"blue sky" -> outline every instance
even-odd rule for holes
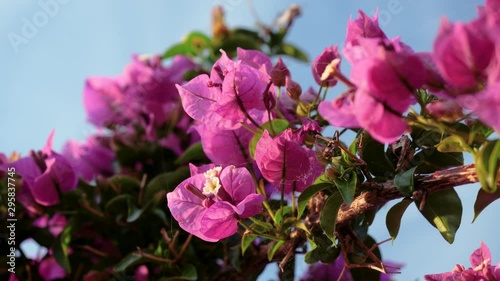
[[[4,133],[0,139],[0,151],[9,153],[15,150],[25,155],[31,149],[40,149],[52,129],[56,129],[54,145],[57,151],[68,138],[83,139],[94,130],[86,123],[82,103],[82,91],[84,78],[94,75],[115,75],[121,72],[133,53],[158,53],[177,42],[189,31],[198,30],[209,33],[210,9],[214,4],[221,4],[226,8],[227,21],[230,26],[254,26],[255,21],[249,10],[247,0],[179,1],[152,0],[148,1],[47,0],[37,1],[18,0],[14,1],[0,0],[0,29],[0,76],[2,104],[0,130]],[[263,22],[271,22],[280,12],[294,2],[303,6],[303,15],[296,21],[288,40],[306,49],[311,59],[329,45],[336,44],[342,47],[347,21],[350,15],[357,18],[357,8],[372,14],[379,6],[381,26],[390,38],[401,34],[403,41],[418,51],[430,51],[442,15],[446,15],[452,20],[469,20],[475,16],[476,8],[483,1],[461,1],[445,0],[437,2],[429,0],[335,1],[301,0],[294,1],[284,0],[274,1],[254,0],[253,4]],[[393,245],[387,243],[381,246],[384,258],[407,263],[402,273],[395,280],[423,280],[423,274],[451,270],[456,263],[469,264],[468,259],[471,252],[483,241],[490,246],[494,261],[500,261],[500,240],[491,222],[496,220],[494,215],[500,213],[500,205],[497,201],[481,215],[475,223],[471,225],[474,198],[477,192],[477,184],[457,188],[463,199],[464,216],[454,244],[449,246],[413,207],[405,214],[399,236]],[[310,65],[285,59],[295,80],[302,83],[303,88],[314,84],[310,72]],[[385,225],[386,206],[378,216],[371,232],[379,241],[389,237]],[[12,44],[13,35],[23,35],[23,29],[31,37],[18,44]],[[48,15],[40,3],[57,2]],[[37,23],[36,30],[29,30],[26,22]],[[268,274],[262,281],[271,278]]]

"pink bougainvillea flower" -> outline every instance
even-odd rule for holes
[[[55,213],[52,217],[49,218],[48,214],[43,215],[37,219],[33,222],[33,226],[40,228],[47,228],[51,234],[55,237],[56,237],[63,231],[67,224],[67,220],[65,216],[59,213]]]
[[[264,53],[260,51],[256,50],[247,50],[237,47],[237,58],[243,62],[243,63],[248,65],[266,74],[270,74],[273,67],[270,58]]]
[[[284,193],[288,194],[294,191],[302,191],[314,181],[322,173],[322,167],[315,157],[315,153],[310,149],[302,146],[304,135],[294,132],[289,128],[273,139],[270,135],[268,131],[264,131],[263,135],[257,144],[255,152],[255,160],[264,178],[274,185],[278,190],[282,190]]]
[[[331,101],[324,101],[319,104],[318,110],[322,117],[326,120],[331,124],[335,126],[344,127],[360,127],[359,123],[356,116],[353,105],[354,101],[354,92],[350,92],[341,96]]]
[[[113,124],[117,124],[121,125],[125,124],[129,114],[128,107],[125,106],[122,92],[123,90],[120,82],[118,78],[106,77],[90,77],[86,79],[83,96],[83,102],[87,117],[87,120],[91,123],[99,127],[105,127]]]
[[[218,114],[235,123],[242,123],[246,118],[249,110],[255,109],[264,111],[266,109],[263,99],[264,93],[268,88],[267,86],[270,82],[270,77],[265,75],[253,68],[246,65],[240,65],[228,73],[227,74],[222,85],[222,95],[214,109]]]
[[[231,236],[237,232],[237,224],[239,219],[251,217],[259,213],[262,209],[263,196],[255,193],[256,188],[253,180],[249,172],[244,168],[237,168],[234,166],[228,166],[223,169],[219,166],[202,173],[194,175],[180,183],[175,190],[167,194],[167,204],[173,216],[184,230],[206,241],[212,242],[216,242],[221,239]]]
[[[270,73],[271,78],[274,85],[278,87],[286,86],[285,85],[286,81],[286,77],[290,79],[291,75],[289,70],[281,58],[282,57],[278,57],[277,63],[274,65]]]
[[[64,269],[58,264],[54,257],[49,257],[47,258],[46,258],[40,262],[38,268],[38,272],[44,281],[48,281],[61,279],[66,277],[66,273]]]
[[[359,46],[359,38],[372,38],[387,39],[387,37],[384,33],[379,26],[378,21],[378,9],[372,18],[369,18],[362,10],[358,10],[359,17],[353,21],[351,16],[348,22],[347,27],[346,38],[343,50],[342,51],[345,57],[349,62],[353,63],[363,57],[363,48]]]
[[[113,173],[113,162],[115,158],[115,154],[106,143],[106,139],[98,136],[89,136],[85,142],[79,142],[74,140],[70,140],[63,146],[62,153],[72,165],[79,176],[86,181],[90,181],[98,175],[108,176]]]
[[[28,187],[35,201],[39,204],[45,206],[51,206],[57,204],[60,199],[60,193],[68,192],[74,190],[76,187],[78,179],[74,170],[66,158],[52,150],[52,141],[55,131],[53,131],[50,135],[44,148],[37,153],[33,152],[31,157],[22,158],[8,165],[14,167],[17,173],[22,176],[24,182]],[[5,164],[0,169],[6,170]]]
[[[339,61],[336,65],[336,69],[338,70],[340,69],[340,56],[338,52],[338,46],[332,46],[325,48],[321,54],[315,58],[312,64],[312,68],[313,76],[318,85],[328,87],[334,87],[337,83],[337,78],[332,74],[322,80],[322,76],[327,66],[335,60],[339,60]]]
[[[186,84],[182,86],[177,85],[178,90],[181,97],[183,107],[187,114],[197,121],[210,126],[216,126],[227,130],[231,130],[239,128],[243,122],[249,118],[249,112],[254,109],[255,110],[265,111],[264,94],[268,91],[271,84],[271,77],[265,71],[261,71],[256,67],[261,66],[261,69],[266,69],[267,63],[263,62],[262,53],[256,53],[240,49],[239,53],[246,59],[233,61],[228,58],[225,52],[222,51],[222,56],[215,63],[209,76],[203,74],[196,77]]]
[[[500,95],[498,94],[500,90],[500,82],[496,82],[496,83],[488,85],[485,89],[481,91],[474,94],[460,95],[456,100],[462,107],[475,113],[481,121],[488,125],[492,127],[495,131],[500,132],[500,119],[498,116],[498,110],[500,107]]]
[[[491,255],[490,251],[486,245],[482,241],[480,247],[473,252],[470,257],[470,262],[472,267],[467,269],[462,265],[456,265],[452,271],[439,274],[429,274],[424,276],[425,280],[430,281],[448,281],[461,280],[465,281],[488,280],[500,280],[500,262],[495,267],[491,262]]]
[[[196,125],[195,128],[202,137],[201,140],[203,150],[209,159],[215,164],[224,166],[229,165],[234,165],[238,167],[246,166],[248,161],[250,158],[248,149],[250,141],[254,134],[246,128],[242,127],[234,130],[223,130],[219,128],[203,125]]]
[[[184,56],[175,56],[170,66],[166,67],[161,64],[161,57],[155,56],[145,59],[138,56],[133,56],[133,61],[125,67],[124,75],[124,83],[126,86],[124,90],[124,95],[127,103],[138,115],[143,114],[153,114],[155,126],[159,126],[169,119],[172,105],[177,106],[177,102],[179,98],[175,85],[184,83],[183,74],[195,67],[194,63]]]
[[[351,80],[356,86],[355,93],[350,92],[331,102],[321,102],[319,109],[320,113],[333,125],[343,127],[350,127],[357,124],[369,132],[378,142],[391,143],[398,139],[408,128],[401,115],[416,101],[414,90],[422,86],[426,80],[426,70],[421,59],[399,43],[399,41],[391,41],[380,39],[359,38],[359,43],[369,55],[354,64],[351,71]],[[339,112],[331,112],[335,109]]]
[[[493,59],[495,51],[495,44],[492,38],[488,34],[482,21],[478,20],[468,23],[451,23],[445,18],[443,18],[433,47],[433,57],[437,67],[445,81],[449,83],[457,93],[475,91],[486,78],[486,71]]]

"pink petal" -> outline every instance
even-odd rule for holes
[[[215,242],[221,239],[231,236],[237,232],[237,226],[238,220],[231,204],[227,202],[221,201],[217,202],[213,205],[206,211],[201,219],[201,232]]]
[[[488,260],[487,265],[491,265],[491,254],[489,248],[482,241],[480,247],[473,252],[470,257],[470,262],[473,267],[476,267],[481,265],[486,261]]]

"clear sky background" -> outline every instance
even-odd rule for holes
[[[24,0],[0,0],[0,82],[1,88],[0,133],[0,151],[9,154],[15,150],[25,155],[31,149],[41,149],[52,129],[56,129],[54,148],[58,151],[68,138],[83,140],[94,129],[86,123],[82,102],[82,91],[84,78],[95,75],[115,75],[121,72],[133,53],[159,53],[172,44],[180,41],[185,34],[194,29],[210,33],[210,10],[213,5],[222,4],[226,10],[227,22],[230,26],[254,26],[255,20],[251,14],[246,0],[174,1],[157,0],[141,1],[55,0],[59,7],[44,20],[39,2]],[[292,3],[301,4],[304,13],[294,25],[288,39],[306,50],[312,60],[326,47],[333,44],[343,45],[347,21],[350,15],[357,18],[357,8],[372,14],[379,6],[381,26],[389,37],[401,35],[403,41],[418,51],[430,51],[442,15],[447,15],[452,21],[472,19],[476,13],[476,7],[484,1],[423,0],[339,1],[299,0],[295,1],[285,0],[274,1],[254,0],[254,6],[263,21],[269,23]],[[500,262],[500,241],[498,231],[499,202],[492,203],[472,225],[473,205],[478,185],[470,185],[456,188],[463,200],[464,216],[454,244],[449,245],[432,226],[411,206],[404,216],[400,233],[393,245],[389,242],[381,246],[383,258],[405,263],[403,274],[396,276],[396,280],[423,280],[423,274],[450,271],[457,262],[469,266],[469,256],[482,240],[490,247],[494,262]],[[303,88],[314,85],[309,64],[299,63],[285,58],[294,79],[300,82]],[[9,33],[21,35],[26,22],[38,20],[39,26],[24,43],[14,48],[9,39]],[[390,206],[386,206],[379,214],[370,232],[379,242],[390,236],[385,227],[385,214]],[[261,280],[273,280],[276,268],[270,268]]]

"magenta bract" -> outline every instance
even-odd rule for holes
[[[228,166],[223,169],[219,166],[201,173],[193,175],[177,186],[175,190],[167,194],[167,203],[172,215],[178,222],[180,227],[192,234],[206,241],[215,242],[219,240],[230,236],[236,233],[238,220],[243,218],[247,218],[255,215],[262,210],[262,203],[265,198],[261,195],[256,193],[256,188],[253,180],[249,172],[244,168],[237,168],[234,166]]]
[[[255,160],[264,178],[274,185],[277,189],[287,194],[296,191],[302,191],[314,181],[322,173],[322,167],[315,157],[315,153],[310,149],[302,146],[303,136],[298,133],[294,133],[290,128],[283,132],[274,138],[271,137],[268,131],[264,131],[263,135],[257,144],[255,152]]]

